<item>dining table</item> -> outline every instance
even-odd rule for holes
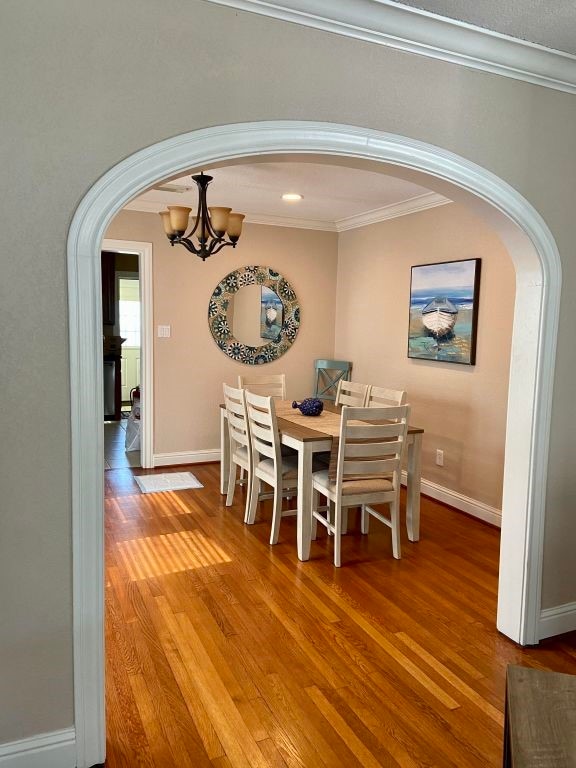
[[[293,408],[292,401],[274,400],[281,443],[297,451],[298,463],[297,513],[297,552],[299,560],[304,561],[310,558],[312,515],[312,471],[314,454],[331,452],[334,440],[339,436],[341,407],[325,401],[322,413],[317,416],[305,416],[297,409]],[[421,454],[423,429],[409,424],[407,436],[406,495],[406,525],[409,541],[418,542],[420,535],[420,508]],[[220,469],[220,492],[226,495],[229,475],[230,447],[225,405],[220,405],[221,464]]]

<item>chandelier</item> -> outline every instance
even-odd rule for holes
[[[222,207],[208,207],[206,197],[207,188],[214,177],[202,173],[191,176],[198,188],[199,197],[197,213],[189,232],[185,234],[190,225],[189,218],[192,209],[184,206],[168,206],[167,210],[161,212],[165,232],[172,246],[179,244],[183,245],[187,250],[205,260],[227,246],[235,247],[241,234],[244,215],[232,212],[232,208]]]

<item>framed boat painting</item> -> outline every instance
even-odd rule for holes
[[[422,359],[471,365],[475,364],[481,258],[412,266],[411,273],[408,348],[408,357]]]

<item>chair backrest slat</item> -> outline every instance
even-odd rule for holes
[[[223,387],[229,434],[231,451],[234,452],[238,446],[245,448],[250,452],[250,440],[249,427],[246,410],[245,394],[242,389],[237,389],[224,384]]]
[[[387,456],[394,454],[403,449],[401,441],[397,440],[391,440],[386,442],[369,442],[354,443],[346,442],[344,450],[345,461],[351,458],[367,458]]]
[[[340,490],[343,482],[352,479],[365,479],[386,476],[391,477],[395,489],[399,484],[402,458],[405,446],[408,426],[409,405],[378,408],[352,408],[345,406],[342,410],[339,445],[337,476],[337,485]]]
[[[402,405],[406,403],[407,395],[406,391],[379,387],[375,386],[370,386],[366,404],[369,407],[383,407],[397,405]]]
[[[250,427],[253,460],[255,464],[260,461],[262,455],[273,460],[275,470],[281,462],[280,443],[273,398],[271,396],[265,397],[257,395],[249,391],[245,391],[245,395],[247,406],[248,420]]]
[[[285,374],[266,374],[238,375],[238,387],[258,395],[271,397],[284,400],[286,399],[286,379]]]
[[[247,424],[246,420],[232,411],[228,411],[228,417],[230,426],[237,432],[247,432],[246,428]]]
[[[274,460],[276,455],[275,453],[274,446],[267,442],[262,441],[256,438],[254,438],[252,444],[253,451],[260,455]]]
[[[253,438],[257,438],[262,441],[266,441],[271,442],[271,427],[267,426],[262,426],[256,421],[251,421],[251,431]]]
[[[371,476],[390,475],[398,469],[398,459],[395,455],[392,459],[373,461],[369,460],[355,461],[349,461],[345,460],[343,464],[343,479],[345,480],[350,475],[367,477]]]
[[[356,382],[343,380],[338,381],[338,387],[336,395],[335,404],[344,406],[345,405],[355,407],[365,407],[369,388],[368,385]]]
[[[229,398],[226,403],[227,412],[237,415],[241,418],[245,416],[246,410],[244,402],[235,401]],[[242,390],[235,390],[236,392],[240,392]]]
[[[379,409],[386,415],[381,417],[377,412],[377,407],[373,406],[374,409],[372,414],[369,419],[370,423],[381,421],[391,421],[399,418],[403,418],[405,413],[405,405],[391,405],[387,406],[380,406]],[[367,420],[365,408],[360,408],[348,407],[348,418],[349,422],[353,422],[354,420],[365,421]]]
[[[396,436],[398,432],[395,421],[387,424],[366,424],[356,423],[352,424],[348,423],[348,435],[351,440],[359,440],[372,441],[392,438]]]

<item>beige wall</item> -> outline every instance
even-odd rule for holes
[[[301,326],[294,345],[278,360],[265,366],[266,373],[285,372],[287,379],[287,396],[292,399],[310,395],[313,381],[313,359],[332,356],[334,347],[335,307],[337,256],[337,233],[246,224],[237,249],[226,249],[204,263],[181,247],[171,247],[164,234],[158,214],[121,211],[109,227],[106,238],[153,242],[154,325],[171,325],[171,339],[154,337],[155,454],[198,451],[219,448],[219,427],[218,404],[222,402],[222,381],[236,386],[238,374],[246,372],[247,367],[228,358],[217,346],[210,333],[207,320],[208,301],[219,281],[230,271],[249,264],[269,265],[283,274],[295,290],[301,305]]]
[[[0,29],[0,102],[2,109],[0,197],[2,201],[0,308],[1,317],[0,416],[0,581],[2,585],[0,743],[66,727],[73,723],[72,666],[72,574],[69,356],[67,310],[66,237],[75,209],[91,186],[110,168],[139,149],[178,134],[209,126],[257,120],[305,119],[357,125],[419,139],[458,154],[497,174],[524,195],[544,217],[560,249],[564,280],[554,393],[543,580],[543,607],[576,601],[576,565],[572,547],[576,538],[574,448],[576,430],[573,385],[576,374],[572,293],[576,290],[576,216],[576,99],[572,95],[355,40],[192,0],[144,4],[136,0],[4,1]]]
[[[406,390],[412,409],[411,421],[425,429],[422,472],[423,478],[501,510],[507,391],[515,286],[514,268],[502,243],[480,220],[461,206],[451,204],[340,234],[338,272],[336,357],[353,361],[353,379],[377,385]],[[469,258],[482,258],[476,366],[468,366],[411,359],[407,358],[407,331],[411,265]],[[444,450],[444,468],[435,464],[435,449]]]
[[[172,329],[171,339],[154,338],[155,374],[155,455],[212,450],[219,445],[217,406],[222,401],[221,382],[236,383],[237,375],[247,368],[228,359],[217,347],[209,332],[206,317],[209,297],[219,280],[229,271],[251,262],[273,266],[287,277],[297,291],[302,306],[302,326],[294,346],[281,360],[266,366],[266,372],[284,371],[287,375],[288,398],[310,396],[313,381],[312,360],[322,357],[353,360],[354,379],[408,390],[413,422],[424,427],[423,477],[500,510],[501,505],[508,375],[514,295],[514,269],[500,239],[476,217],[461,206],[453,204],[360,229],[337,234],[247,224],[236,251],[226,251],[203,264],[182,248],[170,248],[156,215],[123,210],[110,225],[106,238],[153,242],[154,325],[169,324]],[[413,360],[406,357],[406,334],[411,264],[477,257],[483,258],[477,356],[475,367]],[[445,467],[439,468],[434,461],[436,447],[444,451]]]

